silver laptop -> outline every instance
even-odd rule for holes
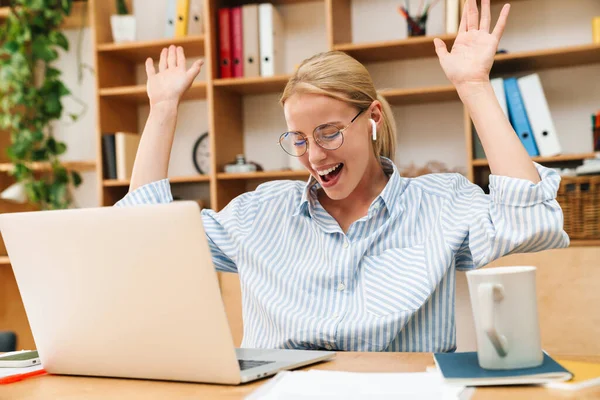
[[[281,370],[290,369],[333,358],[336,353],[324,351],[269,349],[235,349],[197,202],[183,201],[168,204],[131,207],[109,207],[0,214],[0,227],[43,366],[49,373],[75,375],[136,378],[231,384],[238,384],[272,375]]]

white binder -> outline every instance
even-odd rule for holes
[[[197,35],[201,35],[204,33],[203,16],[203,0],[190,0],[189,11],[187,34],[188,36]]]
[[[259,40],[259,29],[258,8],[258,4],[247,4],[242,6],[242,18],[243,40],[243,52],[244,62],[243,69],[245,77],[256,77],[260,76],[260,63]]]
[[[265,77],[277,75],[284,73],[283,62],[284,62],[283,55],[283,25],[281,17],[278,11],[274,5],[270,3],[261,3],[258,8],[259,12],[259,49],[261,58],[260,69],[261,76]]]
[[[504,113],[508,117],[508,111],[505,91],[503,78],[495,78],[490,81],[493,89],[500,105]]]
[[[546,98],[538,74],[534,73],[517,79],[518,85],[537,147],[541,156],[552,156],[560,154],[562,151]]]
[[[175,23],[177,16],[176,6],[177,0],[167,0],[166,18],[165,25],[165,38],[171,38],[175,36]]]
[[[459,10],[460,9],[459,0],[446,0],[446,9],[445,7],[446,15],[446,34],[453,34],[458,32],[458,28],[460,19]]]

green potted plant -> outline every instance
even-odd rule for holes
[[[2,197],[17,201],[25,199],[43,209],[55,209],[68,208],[72,201],[71,185],[78,186],[81,182],[81,176],[75,171],[68,171],[58,159],[66,150],[67,146],[53,137],[52,122],[60,119],[63,113],[62,97],[71,94],[61,80],[61,71],[51,66],[58,57],[58,48],[68,50],[69,44],[59,28],[65,16],[71,13],[72,0],[13,0],[8,19],[0,25],[0,118],[0,130],[10,132],[11,145],[5,150],[14,167],[9,173],[15,178],[16,184],[5,190]],[[77,115],[70,114],[71,119],[76,120]]]
[[[117,14],[111,15],[111,25],[113,37],[113,41],[117,43],[121,42],[134,41],[136,37],[136,23],[135,16],[130,14],[127,5],[126,0],[116,0],[116,6]]]

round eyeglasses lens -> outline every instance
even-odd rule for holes
[[[298,157],[303,155],[306,151],[307,146],[307,142],[306,138],[302,135],[298,133],[292,132],[287,132],[281,135],[279,142],[283,150],[290,155]]]
[[[340,147],[343,143],[343,135],[338,126],[332,125],[324,125],[319,127],[315,131],[315,139],[320,146],[326,149],[334,150]]]

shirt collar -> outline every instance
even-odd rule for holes
[[[389,176],[388,182],[378,197],[374,200],[373,205],[382,200],[391,217],[398,214],[402,209],[398,198],[403,192],[407,184],[407,180],[401,177],[397,168],[391,160],[385,157],[381,156],[380,161],[385,173]],[[307,216],[311,216],[311,210],[314,209],[314,205],[320,185],[316,179],[311,174],[304,188],[300,202],[292,216],[302,215]]]

